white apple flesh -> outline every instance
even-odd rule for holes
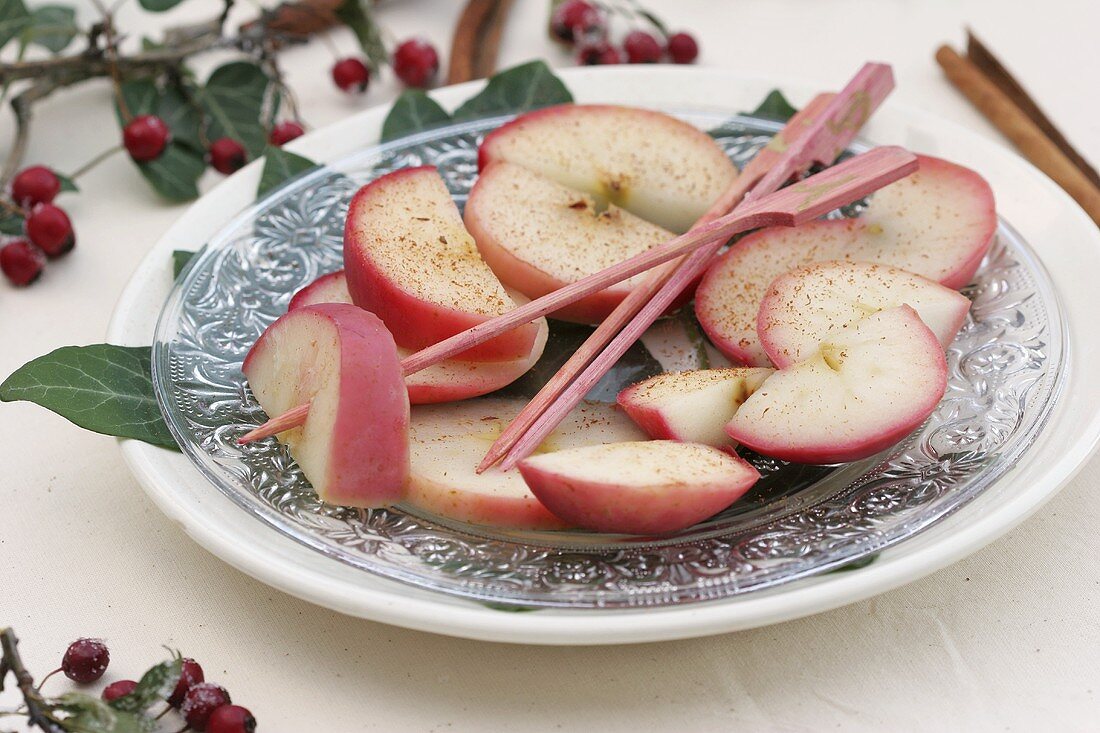
[[[696,291],[695,313],[711,341],[734,362],[754,366],[768,366],[770,362],[759,341],[756,326],[758,310],[767,289],[775,278],[793,269],[821,261],[840,260],[889,264],[957,290],[969,282],[991,244],[997,223],[992,192],[985,180],[969,169],[935,158],[919,156],[920,170],[874,193],[869,208],[859,218],[843,220],[819,220],[793,228],[769,228],[749,235],[733,246],[710,267]]]
[[[378,315],[394,335],[397,345],[417,351],[515,308],[515,303],[480,255],[439,173],[430,165],[395,171],[363,187],[351,201],[345,227],[344,260],[348,289],[355,304]],[[530,353],[537,337],[538,325],[525,324],[473,347],[460,356],[465,361],[497,361],[523,358]]]
[[[762,348],[775,366],[785,368],[808,358],[818,346],[872,313],[902,305],[912,307],[945,348],[951,343],[964,322],[970,306],[970,300],[958,292],[922,277],[887,265],[870,263],[833,261],[814,264],[793,270],[777,278],[768,289],[758,312],[757,331]]]
[[[662,535],[689,527],[723,510],[743,495],[760,478],[756,469],[736,455],[705,445],[672,441],[616,442],[531,456],[519,464],[519,469],[535,496],[554,514],[569,524],[598,532],[640,535]]]
[[[540,297],[673,238],[672,232],[650,223],[613,204],[599,212],[592,196],[568,188],[524,167],[506,162],[488,164],[482,171],[471,192],[465,208],[464,220],[484,259],[503,283],[530,298]],[[594,324],[604,319],[647,274],[643,273],[568,305],[553,314],[555,318]]]
[[[890,447],[917,428],[931,413],[945,393],[947,378],[946,360],[940,342],[912,308],[905,306],[877,312],[834,334],[805,360],[775,373],[741,405],[726,429],[732,438],[762,454],[795,463],[828,464],[860,460]]]
[[[454,404],[413,407],[410,427],[411,468],[408,503],[438,515],[465,522],[521,529],[559,529],[567,526],[565,522],[551,513],[535,498],[517,471],[502,472],[494,467],[478,475],[474,469],[490,445],[524,405],[523,400],[487,398]],[[553,451],[588,445],[644,439],[644,435],[619,411],[609,404],[584,403],[574,411],[540,448],[544,451]]]
[[[546,320],[541,318],[535,322],[538,329],[535,342],[530,352],[521,358],[499,361],[465,361],[449,359],[404,377],[412,405],[456,401],[484,395],[503,388],[525,374],[541,357],[549,332]],[[317,303],[351,303],[343,270],[322,276],[296,293],[288,305],[289,310]],[[414,352],[409,349],[397,346],[398,358],[403,359]],[[509,293],[517,303],[526,302],[526,298],[516,293]]]
[[[767,368],[724,368],[664,373],[630,386],[618,393],[618,403],[635,422],[652,438],[697,443],[723,448],[731,448],[736,445],[724,430],[739,406],[775,371]]]
[[[249,352],[241,367],[255,396],[268,415],[278,415],[302,404],[311,405],[305,424],[278,434],[322,500],[333,504],[361,507],[388,506],[404,499],[409,471],[408,435],[409,405],[393,338],[378,317],[360,308],[344,304],[325,304],[298,308],[270,324]]]
[[[482,171],[494,162],[510,162],[532,170],[571,189],[593,196],[601,210],[611,203],[660,226],[678,233],[686,231],[729,186],[737,175],[737,169],[710,136],[689,124],[660,112],[620,106],[569,104],[551,107],[524,114],[486,136],[479,150],[479,167]]]

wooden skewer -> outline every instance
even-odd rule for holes
[[[743,206],[734,212],[624,261],[593,274],[406,357],[400,364],[406,376],[447,359],[513,328],[536,319],[609,286],[712,243],[717,247],[736,234],[763,226],[796,226],[862,197],[913,172],[917,166],[917,157],[900,147],[885,146],[863,154],[787,188]],[[288,418],[288,412],[276,417],[237,440],[243,444],[301,425],[308,414],[308,405],[293,408],[294,418]]]
[[[645,281],[634,288],[504,429],[475,470],[482,473],[501,459],[540,416],[547,406],[555,400],[595,357],[660,289],[668,279],[685,261],[681,258],[652,271]],[[813,119],[824,110],[834,96],[830,93],[818,95],[789,121],[768,146],[757,153],[729,188],[694,224],[693,229],[702,226],[733,210],[750,190],[754,189],[765,174],[782,159],[784,151],[808,129]]]
[[[805,134],[789,144],[781,157],[746,197],[745,201],[734,213],[751,206],[762,195],[777,189],[795,173],[805,170],[814,162],[830,162],[838,156],[893,87],[892,75],[888,66],[867,63],[809,126]],[[553,402],[537,406],[540,412],[521,437],[517,438],[501,463],[502,470],[508,470],[532,453],[574,407],[691,282],[703,273],[720,249],[721,242],[696,250],[638,313],[635,317]]]

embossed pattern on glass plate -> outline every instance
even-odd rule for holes
[[[755,490],[724,513],[677,535],[646,541],[581,533],[511,532],[442,520],[399,509],[369,511],[331,506],[319,501],[284,448],[272,439],[240,447],[235,439],[265,418],[239,372],[243,356],[264,328],[284,312],[292,293],[323,273],[340,268],[343,219],[352,193],[369,179],[408,165],[438,166],[460,206],[475,178],[477,143],[504,118],[456,125],[366,150],[290,184],[231,222],[205,249],[174,289],[158,321],[152,365],[158,401],[182,449],[213,484],[254,517],[336,561],[421,587],[477,599],[521,605],[575,607],[643,607],[724,598],[783,583],[857,560],[908,537],[951,513],[997,481],[1033,442],[1057,396],[1065,361],[1064,322],[1048,277],[1027,245],[1005,222],[974,283],[966,289],[974,304],[966,325],[948,351],[949,385],[945,398],[925,424],[901,444],[860,464],[831,468],[794,466],[752,455],[764,478]],[[779,129],[774,123],[742,117],[728,119],[709,114],[679,114],[704,129],[725,122],[716,140],[740,167]],[[834,215],[853,215],[858,205]]]

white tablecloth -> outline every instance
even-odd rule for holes
[[[0,409],[0,620],[17,628],[31,670],[52,670],[69,640],[82,635],[104,636],[112,646],[111,679],[137,675],[170,645],[197,659],[260,719],[262,731],[443,730],[917,730],[1098,730],[1100,719],[1100,501],[1096,493],[1100,462],[1093,462],[1032,520],[977,554],[918,582],[870,600],[803,620],[715,638],[617,648],[534,648],[456,640],[345,617],[274,591],[216,560],[159,513],[124,467],[115,440],[82,431],[30,404],[4,404]],[[892,62],[899,82],[895,97],[997,136],[943,79],[931,56],[943,40],[959,44],[968,23],[1002,56],[1091,161],[1100,162],[1100,110],[1095,85],[1100,66],[1100,6],[1091,0],[1028,3],[997,0],[646,0],[671,23],[698,34],[703,63],[837,87],[867,58]],[[0,376],[60,345],[100,342],[116,298],[141,257],[182,210],[160,202],[123,156],[116,156],[80,182],[86,192],[62,200],[77,226],[78,248],[26,291],[0,285]],[[28,157],[68,172],[115,141],[109,86],[95,82],[57,95],[38,109]],[[329,83],[330,50],[318,42],[285,53],[288,77],[310,126],[319,127],[368,105],[388,103],[398,88],[388,75],[363,98],[343,97]],[[418,32],[446,50],[459,0],[406,0],[384,3],[378,15],[397,39]],[[503,39],[501,66],[544,55],[554,64],[573,63],[544,37],[545,0],[518,0]],[[168,15],[150,16],[129,1],[118,22],[134,36],[216,11],[213,0],[190,0]],[[356,48],[349,34],[337,31],[332,40],[348,54]]]

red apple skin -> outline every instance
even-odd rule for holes
[[[546,470],[530,458],[520,462],[518,468],[531,491],[551,512],[569,525],[597,532],[648,536],[666,534],[687,528],[720,512],[742,496],[760,479],[757,470],[738,456],[709,446],[698,447],[718,454],[735,465],[735,473],[724,480],[674,484],[656,491],[649,488],[635,487],[576,477],[565,477],[551,470]],[[648,443],[673,443],[679,446],[696,445],[667,441],[648,441]]]
[[[400,182],[403,178],[424,175],[439,176],[432,165],[399,170],[376,179],[359,190],[351,202],[345,227],[344,248],[345,268],[349,292],[355,304],[378,315],[390,330],[399,346],[416,351],[432,345],[490,319],[489,315],[467,312],[443,305],[422,300],[389,277],[364,247],[357,246],[361,230],[369,226],[371,200],[388,186]],[[499,361],[520,358],[531,352],[537,333],[537,325],[525,324],[463,352],[457,358],[466,361]],[[457,209],[455,215],[460,227]]]
[[[242,370],[247,378],[258,359],[264,358],[268,349],[276,349],[281,324],[291,319],[310,318],[328,321],[336,331],[339,351],[339,397],[329,445],[328,485],[321,497],[326,502],[344,506],[369,507],[387,506],[404,499],[409,475],[409,453],[408,444],[409,404],[394,342],[389,332],[376,316],[356,306],[344,304],[321,304],[301,308],[284,315],[265,330],[244,359]]]

